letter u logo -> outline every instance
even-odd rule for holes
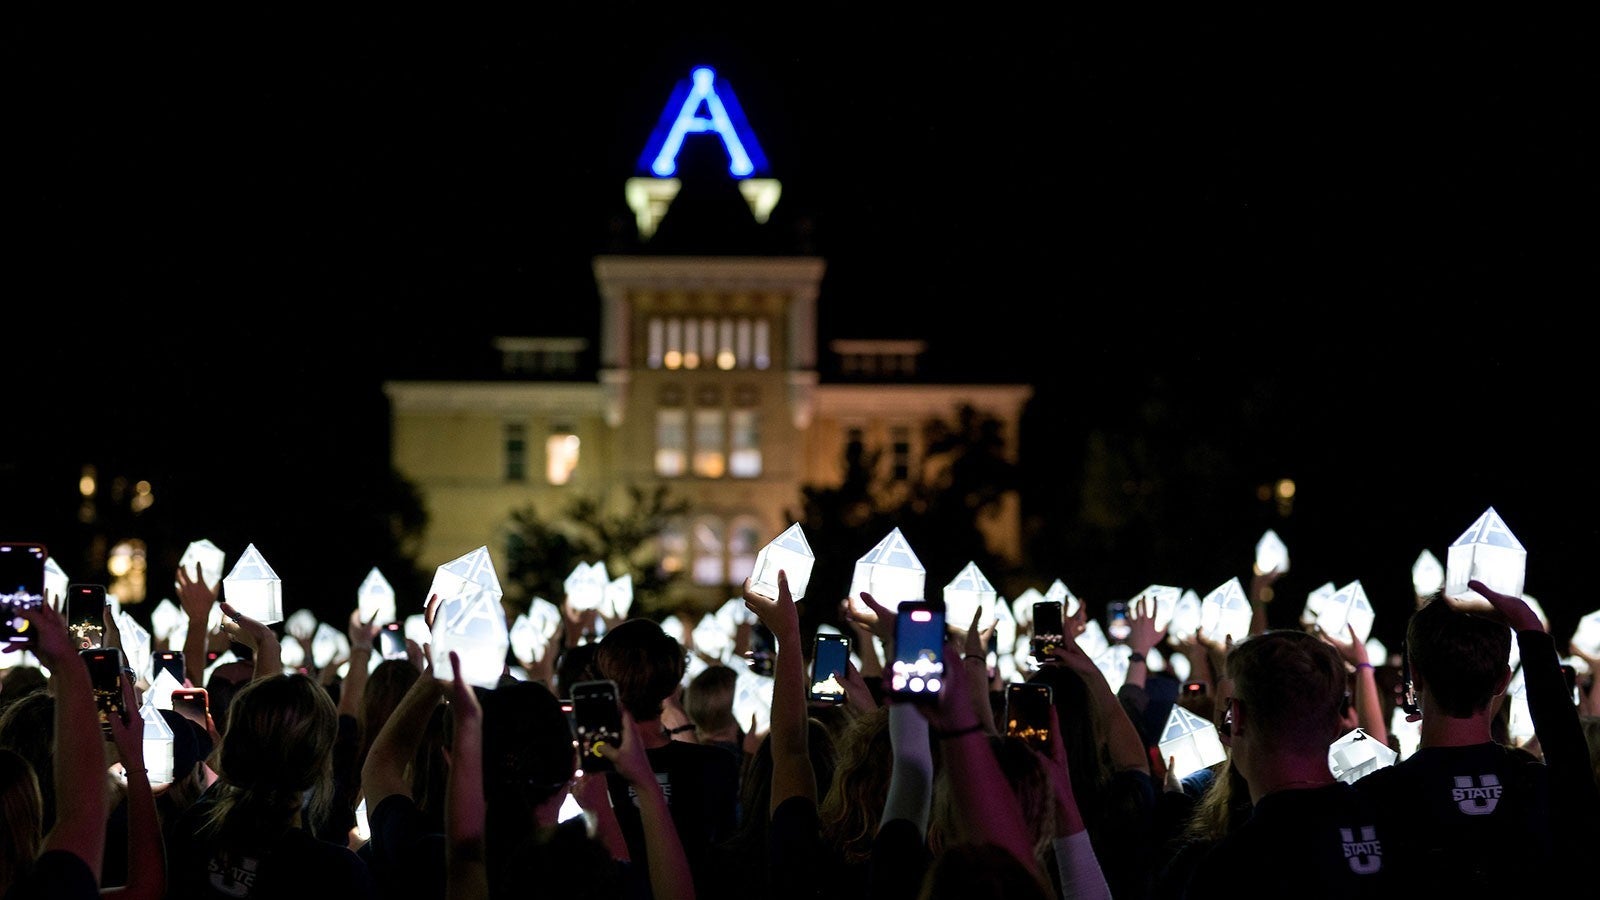
[[[1499,784],[1497,776],[1493,774],[1486,774],[1476,777],[1477,787],[1484,789],[1477,792],[1483,796],[1470,796],[1475,781],[1472,776],[1455,776],[1453,780],[1458,790],[1464,790],[1469,792],[1467,796],[1457,802],[1458,807],[1465,815],[1487,815],[1492,813],[1497,806],[1499,795]]]
[[[1368,875],[1378,872],[1382,865],[1381,851],[1377,841],[1376,832],[1373,826],[1360,826],[1361,843],[1359,849],[1372,851],[1371,853],[1351,853],[1352,845],[1356,844],[1355,836],[1351,828],[1340,828],[1341,837],[1344,843],[1348,864],[1353,872],[1359,875]]]

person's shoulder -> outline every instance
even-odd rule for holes
[[[25,877],[14,882],[4,896],[6,900],[99,900],[99,887],[90,866],[78,854],[62,849],[46,850],[35,861],[32,869]]]

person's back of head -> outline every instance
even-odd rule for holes
[[[835,761],[831,783],[825,789],[819,784],[821,799],[818,814],[825,844],[847,862],[860,863],[868,859],[886,801],[893,762],[893,748],[890,736],[888,706],[883,706],[862,714],[839,733],[835,746]]]
[[[1342,732],[1343,715],[1348,700],[1345,664],[1337,649],[1313,634],[1296,629],[1273,629],[1234,644],[1225,661],[1235,703],[1243,704],[1254,729],[1258,729],[1264,743],[1296,753],[1323,753]]]
[[[1049,684],[1052,689],[1052,702],[1057,711],[1060,726],[1053,738],[1063,742],[1069,760],[1074,793],[1086,820],[1095,820],[1099,806],[1101,793],[1111,776],[1105,711],[1101,710],[1083,677],[1065,665],[1050,664],[1043,666],[1028,678],[1028,682]]]
[[[207,830],[224,836],[241,835],[272,836],[291,826],[307,791],[312,791],[311,819],[318,820],[327,814],[332,788],[332,752],[337,733],[337,710],[327,691],[315,680],[300,673],[254,679],[238,691],[229,706],[227,726],[216,754],[218,777],[225,787],[209,817]],[[307,821],[305,829],[314,831],[313,822]]]
[[[708,666],[691,680],[686,691],[685,701],[686,711],[690,719],[701,733],[719,733],[736,728],[738,724],[734,716],[733,707],[737,678],[736,670],[724,665]]]
[[[228,711],[232,698],[253,678],[253,664],[239,661],[224,664],[213,669],[206,682],[207,700],[208,709],[219,735],[226,730]]]
[[[1510,628],[1503,623],[1458,610],[1437,592],[1411,614],[1406,631],[1406,655],[1412,679],[1425,687],[1431,699],[1428,707],[1452,718],[1469,718],[1489,711],[1494,698],[1503,692],[1510,678],[1509,661],[1512,637]]]
[[[636,722],[650,722],[660,718],[664,702],[676,689],[682,679],[686,664],[683,647],[656,622],[647,618],[636,618],[624,621],[606,632],[596,651],[595,668],[600,677],[614,681],[617,685],[620,702],[631,714]]]
[[[43,800],[38,779],[32,764],[20,754],[8,748],[0,748],[0,895],[4,895],[14,881],[29,869],[38,855],[45,830],[43,819]]]
[[[48,690],[33,692],[18,698],[0,714],[0,748],[12,750],[30,764],[38,784],[42,802],[42,830],[47,833],[55,822],[56,794],[53,759],[55,738],[54,697]]]
[[[364,761],[367,752],[383,725],[398,706],[401,700],[422,673],[407,659],[389,659],[381,662],[371,671],[361,697],[360,720],[361,748],[358,761]]]
[[[1050,772],[1039,752],[1021,738],[1003,735],[990,735],[989,745],[1017,801],[1032,838],[1036,861],[1043,866],[1053,855],[1052,842],[1056,836],[1056,800]],[[936,854],[953,845],[981,838],[971,830],[980,826],[968,820],[961,810],[948,767],[940,765],[936,774],[930,810],[928,841],[930,850]]]
[[[22,666],[3,671],[0,681],[0,713],[13,701],[21,697],[47,687],[49,681],[41,669],[31,666]]]
[[[594,661],[599,646],[597,642],[591,642],[570,647],[561,653],[556,666],[554,691],[562,698],[571,698],[571,685],[584,681],[597,679]]]
[[[500,869],[516,865],[508,860],[525,848],[528,838],[540,835],[542,826],[554,825],[554,816],[578,767],[572,728],[558,698],[542,683],[511,681],[492,689],[474,688],[482,710],[483,779],[486,815],[487,860],[491,881],[498,882]],[[454,729],[447,724],[447,732],[453,741]]]

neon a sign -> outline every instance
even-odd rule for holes
[[[686,138],[697,135],[714,135],[721,139],[729,158],[728,172],[737,180],[767,174],[767,161],[728,83],[718,80],[713,69],[705,65],[693,69],[690,78],[677,84],[639,161],[639,168],[658,178],[670,178],[677,172],[677,158]]]

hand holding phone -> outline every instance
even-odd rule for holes
[[[1005,695],[1006,735],[1022,738],[1041,752],[1048,752],[1052,733],[1050,726],[1050,712],[1053,701],[1053,688],[1046,682],[1012,682],[1007,685]]]
[[[809,701],[836,705],[844,703],[846,699],[844,683],[847,671],[849,651],[849,639],[843,635],[819,632],[814,636],[811,685],[807,695]]]
[[[1034,602],[1032,611],[1033,629],[1030,639],[1030,653],[1036,661],[1044,662],[1053,659],[1054,650],[1066,641],[1062,605],[1060,601],[1042,600]]]
[[[403,660],[408,659],[406,640],[403,629],[403,623],[397,621],[387,623],[378,630],[375,639],[375,648],[378,652],[382,660],[398,659]]]
[[[207,720],[209,715],[209,700],[207,691],[202,688],[180,688],[172,691],[171,700],[173,710],[209,732],[210,728]]]
[[[24,609],[39,608],[45,605],[45,564],[48,557],[47,546],[41,543],[7,542],[0,544],[0,645],[28,647],[35,643],[32,623],[18,613]]]
[[[899,605],[895,619],[894,656],[890,671],[890,695],[898,699],[922,703],[936,703],[945,681],[944,644],[946,637],[945,607],[943,603],[931,601],[904,601]]]
[[[73,583],[68,586],[66,603],[68,628],[81,648],[101,647],[104,643],[105,631],[105,610],[107,603],[106,586],[97,584]]]
[[[603,742],[614,748],[620,748],[623,739],[621,709],[615,682],[601,679],[575,683],[572,688],[573,718],[580,757],[580,766],[585,772],[612,771],[615,767],[596,747]]]
[[[88,668],[102,732],[107,740],[112,740],[110,716],[117,716],[125,726],[130,722],[130,713],[124,703],[123,684],[126,663],[121,649],[114,647],[81,648],[80,656]]]

